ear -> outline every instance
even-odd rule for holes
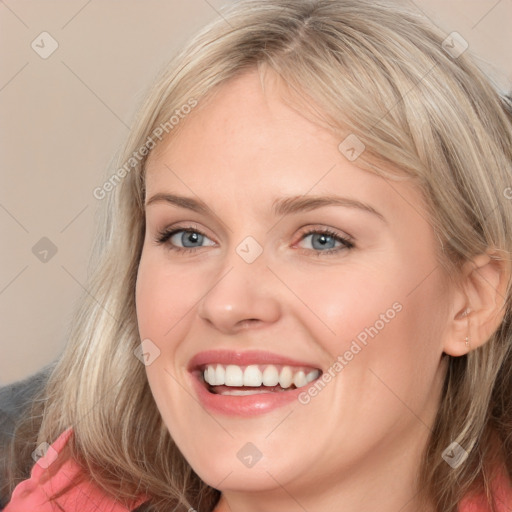
[[[510,278],[510,270],[504,261],[495,256],[490,252],[479,255],[464,264],[462,268],[459,284],[453,294],[451,310],[443,347],[444,352],[453,356],[460,356],[485,344],[503,321],[505,310],[507,286]],[[467,336],[469,340],[469,347],[465,342]]]

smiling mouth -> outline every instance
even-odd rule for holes
[[[243,396],[259,394],[285,392],[297,389],[305,386],[317,379],[322,374],[321,370],[308,367],[296,367],[284,365],[258,365],[254,364],[245,366],[217,364],[206,364],[199,368],[200,378],[208,391],[213,394],[228,396]]]

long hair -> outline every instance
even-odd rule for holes
[[[263,75],[269,69],[277,73],[287,88],[287,100],[340,136],[340,142],[352,133],[367,147],[354,164],[391,179],[412,178],[424,193],[439,244],[439,262],[455,276],[464,262],[490,248],[509,268],[512,248],[512,103],[478,67],[468,51],[450,51],[455,43],[446,44],[447,35],[413,10],[399,4],[364,0],[241,0],[222,10],[222,16],[198,33],[163,72],[149,92],[114,170],[94,193],[102,209],[87,285],[69,330],[69,340],[31,417],[20,428],[12,448],[13,468],[11,487],[27,474],[27,455],[38,443],[54,441],[68,426],[74,429],[67,455],[82,463],[87,475],[106,491],[124,501],[143,491],[150,497],[146,510],[186,510],[211,511],[220,493],[201,482],[177,448],[164,425],[151,394],[143,364],[133,355],[140,342],[136,319],[135,286],[144,235],[144,164],[153,146],[177,133],[200,103],[225,82],[254,67]],[[441,403],[418,473],[418,485],[439,512],[455,512],[462,497],[471,491],[485,491],[494,505],[489,484],[496,461],[502,463],[512,479],[512,300],[510,281],[506,290],[504,320],[486,344],[461,357],[442,356],[449,359]],[[453,470],[442,458],[443,450],[455,440],[469,452],[466,462]]]

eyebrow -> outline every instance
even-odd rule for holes
[[[386,224],[388,222],[383,215],[370,205],[354,199],[334,195],[320,196],[302,195],[304,196],[291,196],[276,199],[272,206],[272,211],[275,216],[282,216],[307,211],[329,206],[338,206],[354,208],[374,215]],[[204,215],[214,215],[214,213],[203,201],[189,197],[166,193],[157,193],[147,200],[146,206],[160,202],[165,202],[175,206],[191,210]]]

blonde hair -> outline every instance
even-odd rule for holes
[[[221,17],[203,29],[175,58],[156,82],[140,112],[117,166],[121,168],[173,114],[194,99],[200,106],[221,84],[252,68],[276,72],[300,107],[340,135],[340,142],[351,133],[367,147],[355,163],[361,168],[398,179],[403,175],[416,181],[426,197],[431,221],[439,240],[440,264],[456,273],[463,262],[491,248],[509,268],[512,245],[512,203],[505,192],[512,184],[512,105],[471,59],[468,51],[454,57],[443,44],[446,35],[422,16],[398,4],[358,0],[241,0],[224,10]],[[54,369],[39,403],[42,416],[33,415],[28,429],[40,430],[37,439],[18,433],[19,450],[12,445],[20,477],[27,471],[27,455],[40,441],[52,442],[67,427],[75,428],[69,455],[82,463],[93,481],[122,501],[145,491],[151,498],[146,510],[211,510],[220,494],[200,481],[173,443],[153,400],[143,366],[133,354],[139,344],[134,295],[137,270],[144,238],[144,156],[131,167],[105,196],[89,281],[70,330],[68,346]],[[512,378],[511,285],[507,283],[505,319],[486,344],[465,356],[449,359],[442,400],[418,476],[420,488],[439,512],[454,512],[466,492],[483,488],[492,502],[489,485],[493,463],[500,459],[512,479]],[[466,462],[454,470],[440,457],[447,446],[455,440],[470,454]],[[186,118],[168,131],[171,138],[186,122]]]

